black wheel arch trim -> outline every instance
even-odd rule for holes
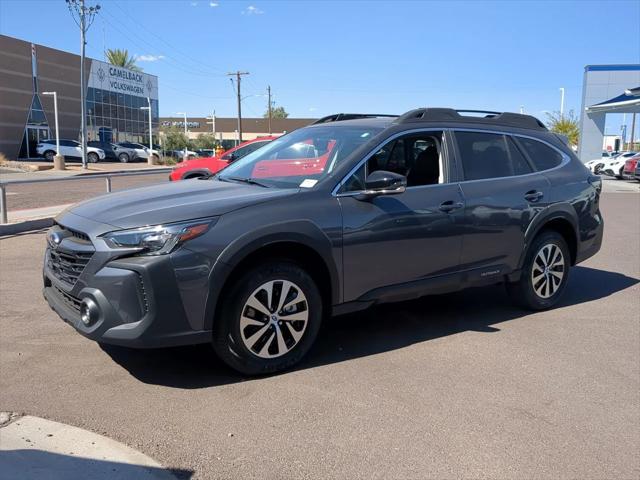
[[[557,220],[564,220],[570,224],[573,232],[576,243],[579,241],[578,217],[574,207],[568,203],[558,203],[548,207],[542,212],[535,216],[525,232],[524,239],[524,247],[518,263],[518,269],[522,268],[529,247],[534,238],[551,222]]]
[[[212,174],[211,170],[204,168],[206,169],[198,169],[190,170],[184,173],[181,178],[183,180],[193,178],[192,176],[195,174],[198,174],[198,176],[207,176]]]
[[[256,231],[249,232],[229,244],[218,257],[209,277],[210,292],[205,310],[204,328],[211,330],[223,287],[238,264],[249,255],[263,248],[282,243],[297,243],[316,252],[327,269],[331,283],[331,304],[340,304],[342,300],[342,280],[332,252],[333,247],[330,240],[319,227],[309,220],[297,220],[297,221],[273,224]]]

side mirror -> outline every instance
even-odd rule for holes
[[[382,195],[390,195],[399,194],[405,192],[407,184],[407,178],[403,175],[392,172],[381,170],[372,172],[366,179],[365,184],[365,190],[356,196],[356,199],[361,200],[370,199]]]

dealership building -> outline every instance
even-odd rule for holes
[[[57,91],[60,138],[79,140],[81,127],[80,56],[6,36],[0,34],[0,152],[10,159],[27,159],[36,157],[35,148],[38,142],[55,137],[55,126],[53,97],[42,93]],[[148,111],[140,109],[151,103],[153,131],[159,127],[158,80],[155,76],[118,67],[88,57],[85,61],[86,89],[87,140],[112,141],[148,142]]]
[[[315,121],[315,118],[295,118],[271,119],[271,129],[267,118],[242,118],[242,139],[245,141],[270,135],[280,135],[308,125]],[[237,139],[238,135],[238,123],[237,118],[214,117],[216,122],[212,122],[211,117],[187,117],[187,135],[189,139],[194,139],[203,134],[213,134],[217,140],[226,144]],[[183,130],[185,125],[183,117],[160,117],[160,124],[163,130],[173,127]]]

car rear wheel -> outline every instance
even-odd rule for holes
[[[554,231],[545,231],[536,237],[527,253],[523,267],[520,280],[515,283],[507,283],[507,289],[514,301],[525,308],[535,310],[543,310],[553,307],[559,300],[567,284],[571,259],[567,245],[562,235]]]
[[[88,161],[91,163],[97,163],[99,159],[99,157],[97,153],[93,152],[89,152],[87,156]]]
[[[219,318],[214,319],[213,346],[220,358],[232,368],[242,373],[251,375],[271,373],[288,368],[299,362],[308,351],[315,340],[322,320],[322,299],[318,288],[308,273],[296,264],[284,260],[263,264],[249,270],[235,281],[224,299]]]
[[[118,158],[121,163],[128,163],[130,159],[129,155],[127,153],[123,152],[118,155]]]
[[[49,150],[44,153],[44,156],[47,161],[53,161],[56,154],[54,151],[50,150]]]

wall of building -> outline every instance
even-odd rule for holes
[[[242,118],[243,140],[245,141],[269,135],[269,126],[268,119],[260,118]],[[309,118],[288,118],[284,119],[272,119],[271,126],[271,130],[272,134],[277,135],[292,131],[310,124],[317,119]],[[223,117],[216,117],[215,127],[216,133],[216,139],[223,140],[236,140],[237,118]],[[187,135],[190,139],[194,139],[203,134],[211,134],[213,127],[211,124],[211,120],[203,117],[187,117]],[[166,128],[172,127],[184,129],[184,118],[176,117],[160,117],[160,123],[161,127]]]
[[[41,94],[46,91],[57,91],[60,138],[79,140],[81,120],[80,56],[6,36],[0,34],[0,152],[10,159],[18,159],[33,98],[36,93],[45,114],[50,138],[55,137],[54,102],[53,97]],[[110,107],[105,110],[101,108],[101,116],[96,116],[93,110],[97,103],[87,97],[88,127],[88,140],[98,140],[98,129],[103,126],[114,129],[116,133],[113,140],[140,140],[148,137],[148,112],[140,110],[140,106],[147,106],[147,97],[151,97],[154,128],[158,128],[158,78],[147,74],[134,75],[131,71],[115,67],[100,61],[85,58],[86,86],[110,93],[109,101],[104,103]],[[35,54],[36,83],[33,76],[34,72],[32,49]]]
[[[626,89],[633,88],[640,86],[640,65],[590,65],[585,67],[580,124],[580,135],[578,155],[583,162],[601,157],[606,118],[606,112],[588,112],[586,108],[611,99],[623,94]],[[615,112],[612,111],[608,113],[624,113],[631,110],[620,109]]]

